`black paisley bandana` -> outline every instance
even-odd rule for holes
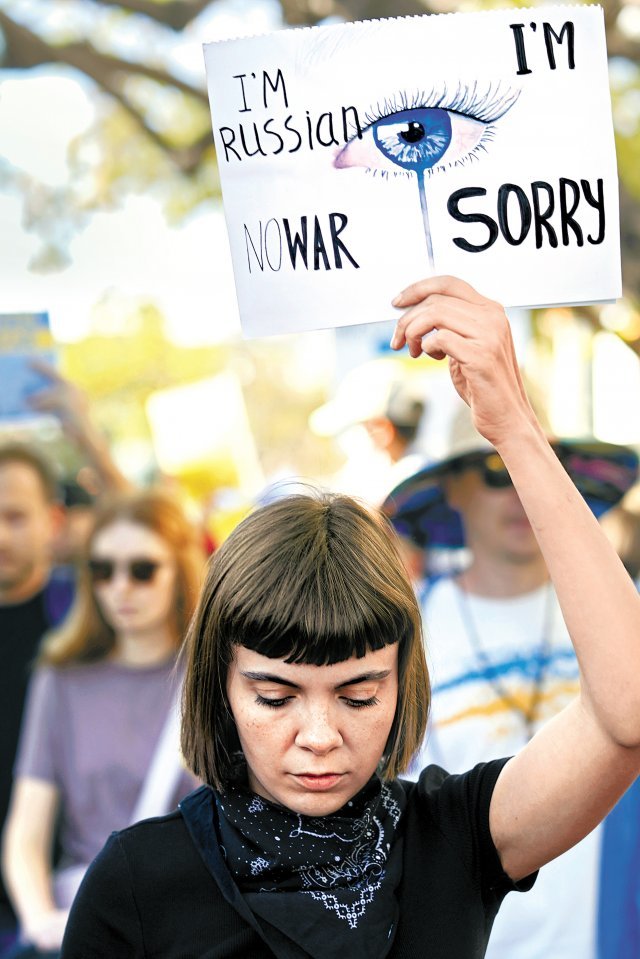
[[[291,954],[319,959],[345,959],[346,955],[382,959],[388,954],[394,939],[399,913],[396,891],[402,874],[402,843],[399,826],[406,796],[399,783],[383,783],[375,776],[365,788],[336,813],[325,817],[305,817],[235,785],[216,797],[221,842],[228,866],[246,902],[264,929],[265,920],[300,948]]]

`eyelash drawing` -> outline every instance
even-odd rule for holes
[[[337,169],[359,166],[384,178],[416,175],[424,230],[430,268],[434,270],[433,250],[426,195],[426,181],[434,173],[476,161],[495,136],[495,125],[517,102],[521,91],[493,82],[483,89],[476,80],[470,84],[458,83],[452,91],[445,85],[430,91],[402,92],[379,101],[364,114],[367,127],[350,131],[351,137],[335,159],[334,164]]]
[[[477,80],[471,86],[458,82],[454,93],[449,94],[446,84],[439,89],[434,87],[428,95],[425,91],[418,91],[411,96],[403,91],[369,109],[375,113],[365,112],[364,116],[369,126],[392,114],[406,110],[438,108],[469,116],[476,120],[486,123],[493,123],[502,117],[518,99],[521,91],[510,89],[502,90],[500,83],[490,83],[488,88],[484,93],[480,92]]]

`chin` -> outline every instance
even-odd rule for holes
[[[308,797],[302,797],[296,801],[292,801],[288,807],[294,812],[302,815],[314,817],[320,817],[334,814],[346,804],[351,797],[347,796],[312,795]]]

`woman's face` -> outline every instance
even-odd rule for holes
[[[387,741],[395,714],[398,692],[398,645],[394,644],[363,656],[328,666],[289,664],[281,659],[272,659],[243,647],[237,647],[227,678],[227,694],[248,768],[249,785],[258,795],[306,815],[327,815],[339,809],[365,785],[377,768]]]
[[[176,583],[176,566],[171,547],[163,538],[147,527],[130,521],[119,520],[97,532],[92,542],[90,552],[90,569],[92,573],[96,600],[105,619],[117,635],[145,636],[166,628],[174,618]]]

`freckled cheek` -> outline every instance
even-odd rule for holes
[[[360,722],[352,724],[350,735],[352,744],[363,753],[384,749],[392,726],[395,709],[372,717],[367,723]]]
[[[283,722],[275,722],[276,716],[265,716],[261,713],[256,714],[252,709],[245,712],[239,712],[236,716],[236,724],[239,736],[248,750],[255,754],[264,749],[272,750],[285,744],[289,735]]]

